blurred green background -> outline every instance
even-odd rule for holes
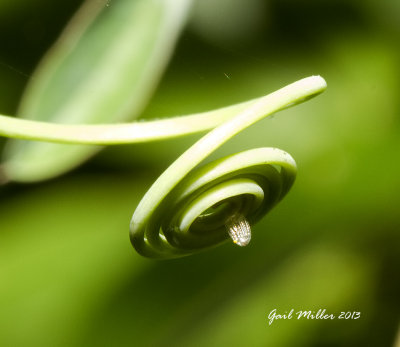
[[[400,135],[400,2],[396,0],[373,1],[261,0],[204,0],[197,3],[170,64],[142,118],[152,118],[203,111],[260,96],[303,77],[318,73],[328,81],[328,90],[318,98],[269,118],[246,130],[220,149],[212,158],[254,147],[273,146],[287,151],[297,160],[299,175],[292,191],[265,219],[254,227],[252,243],[243,249],[228,244],[200,254],[176,260],[156,261],[139,257],[130,245],[128,234],[130,217],[145,191],[167,166],[201,135],[156,143],[108,148],[80,168],[57,179],[34,185],[8,185],[0,189],[0,346],[383,346],[394,346],[400,323]],[[79,6],[80,1],[56,2],[45,0],[2,0],[0,4],[0,114],[15,114],[19,99],[35,66]],[[274,309],[281,313],[291,310],[324,310],[337,316],[343,311],[361,311],[359,320],[281,320],[268,325],[268,314]]]

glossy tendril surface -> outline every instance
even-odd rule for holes
[[[254,225],[259,220],[286,195],[295,180],[296,172],[296,163],[289,154],[277,148],[255,148],[219,159],[199,168],[195,168],[200,162],[233,136],[257,121],[276,112],[304,101],[320,93],[327,87],[322,77],[313,76],[291,84],[250,104],[247,108],[208,133],[185,152],[160,176],[143,198],[132,217],[130,229],[131,241],[136,250],[144,256],[156,258],[171,258],[183,256],[220,244],[231,237],[234,242],[242,246],[247,244],[251,239],[250,225]]]

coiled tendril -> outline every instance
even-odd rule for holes
[[[281,150],[273,148],[259,148],[232,155],[215,161],[199,169],[192,171],[201,161],[229,139],[247,127],[264,117],[316,95],[326,89],[326,83],[320,76],[313,76],[296,82],[258,100],[231,119],[212,130],[191,147],[168,168],[157,180],[143,198],[132,217],[130,231],[132,244],[139,253],[148,257],[165,258],[182,256],[221,243],[230,236],[239,244],[241,237],[244,245],[249,238],[244,235],[249,234],[248,222],[253,224],[261,218],[276,204],[283,198],[293,184],[296,174],[296,164],[290,155]]]
[[[250,226],[259,220],[286,195],[295,180],[296,172],[296,165],[292,157],[284,151],[274,148],[256,148],[221,158],[195,170],[197,165],[224,143],[241,131],[259,120],[276,112],[304,101],[326,90],[326,82],[321,76],[312,76],[293,83],[266,96],[249,102],[202,114],[144,123],[105,125],[67,125],[43,123],[0,116],[0,134],[11,137],[63,143],[96,144],[114,144],[143,142],[188,134],[215,127],[185,152],[158,178],[145,195],[134,212],[130,225],[130,235],[133,246],[142,255],[155,258],[170,258],[183,256],[219,244],[230,237],[239,245],[246,245],[251,237]],[[7,162],[3,168],[7,175]]]
[[[246,219],[250,224],[254,224],[264,215],[287,193],[295,179],[296,171],[296,166],[292,157],[283,151],[273,148],[258,148],[236,154],[217,160],[184,176],[165,198],[156,202],[156,207],[143,223],[139,223],[141,215],[143,204],[139,205],[132,219],[131,226],[131,241],[138,252],[148,257],[174,257],[189,254],[201,249],[215,245],[227,239],[229,231],[237,228],[241,231],[247,227],[240,228],[240,219]],[[236,240],[238,244],[246,243],[246,235],[242,241]]]

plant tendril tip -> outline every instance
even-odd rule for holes
[[[199,163],[232,137],[259,120],[276,112],[305,101],[319,94],[326,89],[326,82],[321,76],[312,76],[293,83],[270,94],[247,104],[244,109],[240,110],[229,119],[212,130],[181,155],[154,183],[140,202],[131,219],[130,232],[132,245],[143,256],[154,258],[174,258],[188,255],[219,244],[230,238],[239,246],[246,246],[251,238],[251,226],[259,220],[285,196],[290,189],[295,179],[297,170],[294,159],[287,153],[277,148],[258,148],[231,155],[217,160],[199,168],[195,168]]]
[[[153,258],[174,258],[188,255],[219,244],[230,238],[239,246],[246,246],[251,238],[251,227],[284,197],[290,189],[295,179],[297,170],[295,161],[288,153],[276,148],[257,148],[238,153],[216,160],[201,167],[196,167],[208,156],[235,135],[258,121],[279,111],[303,102],[323,92],[326,88],[326,81],[321,76],[311,76],[288,85],[266,96],[239,104],[208,112],[164,120],[122,124],[72,125],[48,123],[10,117],[0,115],[0,135],[22,139],[77,144],[114,144],[147,142],[212,129],[185,152],[163,172],[146,193],[135,210],[130,223],[130,236],[133,247],[142,255]],[[16,158],[10,158],[0,168],[0,184],[9,180],[18,180],[22,163]]]

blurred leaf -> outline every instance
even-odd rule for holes
[[[142,0],[96,1],[92,0],[86,3],[73,19],[61,38],[39,67],[31,82],[21,103],[20,115],[25,118],[62,123],[105,123],[118,122],[136,117],[140,114],[151,94],[172,52],[177,38],[186,16],[191,0]],[[92,146],[68,146],[31,142],[11,141],[6,152],[6,162],[4,169],[9,178],[16,181],[34,181],[49,178],[62,173],[81,163],[100,149]]]
[[[2,192],[0,203],[0,345],[132,346],[211,345],[258,346],[392,346],[399,322],[400,224],[398,214],[400,203],[399,157],[400,149],[400,59],[399,38],[371,19],[367,31],[355,21],[352,28],[342,26],[342,19],[352,17],[344,10],[351,6],[361,11],[367,6],[364,2],[327,1],[331,5],[315,0],[297,2],[294,11],[303,31],[317,37],[312,43],[300,35],[282,10],[271,19],[287,29],[286,34],[256,47],[251,50],[220,51],[189,35],[183,40],[171,67],[146,113],[149,118],[206,110],[259,96],[297,78],[318,72],[327,79],[329,87],[324,95],[245,131],[219,151],[219,155],[256,146],[278,146],[292,154],[298,163],[299,175],[292,191],[279,207],[254,228],[253,241],[243,250],[228,244],[189,258],[160,262],[149,261],[136,255],[129,244],[128,235],[129,218],[141,196],[161,171],[195,141],[194,137],[159,143],[109,149],[74,175],[36,186],[19,186]],[[363,319],[355,321],[279,321],[268,327],[267,314],[274,308],[285,311],[291,305],[297,309],[326,307],[329,312],[360,310]],[[392,18],[396,19],[397,0],[370,2],[372,15],[388,9]],[[317,22],[305,20],[295,10],[308,8],[317,3],[312,15]],[[129,166],[136,173],[106,175],[103,170],[127,170]],[[145,166],[155,166],[154,172],[147,172]],[[330,16],[333,2],[336,13]]]

